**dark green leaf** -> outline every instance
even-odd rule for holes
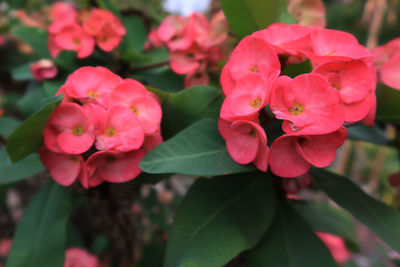
[[[23,97],[18,100],[17,105],[21,113],[26,117],[30,116],[31,115],[42,108],[42,107],[46,105],[48,101],[48,96],[46,92],[43,87],[43,83],[31,82],[28,87],[26,92]]]
[[[114,4],[109,0],[96,0],[96,1],[100,8],[109,10],[110,11],[115,15],[120,18],[122,17],[121,14]]]
[[[274,266],[285,267],[324,267],[337,266],[332,257],[328,249],[316,235],[313,230],[292,207],[282,201],[278,201],[276,209],[276,215],[271,226],[263,238],[255,248],[249,252],[246,258],[246,267]]]
[[[30,63],[19,66],[13,69],[11,73],[12,79],[17,80],[28,80],[33,78],[31,74],[31,72]]]
[[[202,178],[197,180],[190,189],[180,206],[167,244],[165,263],[166,267],[174,266],[179,267],[189,266],[193,267],[212,266],[222,266],[243,251],[254,247],[261,238],[272,222],[275,210],[275,200],[272,181],[273,177],[267,174],[253,173],[249,174],[223,176],[209,179]]]
[[[159,89],[165,92],[177,92],[183,90],[184,86],[183,85],[184,80],[184,76],[180,76],[171,71],[170,67],[165,66],[157,68],[149,70],[143,71],[133,76],[134,79],[142,80],[146,82],[151,86]]]
[[[9,117],[3,116],[1,117],[0,118],[0,136],[5,137],[3,138],[8,138],[9,136],[21,123],[20,121],[12,117]]]
[[[153,173],[176,173],[194,175],[219,175],[252,171],[255,168],[245,165],[241,165],[233,161],[228,152],[224,141],[219,134],[216,121],[209,119],[205,119],[193,124],[169,140],[156,147],[145,156],[140,163],[140,167],[144,172]]]
[[[348,130],[348,138],[350,139],[363,141],[380,145],[386,145],[390,142],[389,138],[385,135],[384,131],[379,128],[375,125],[371,127],[368,127],[364,125],[354,125],[356,126],[351,126],[347,128]]]
[[[5,147],[1,147],[0,150],[0,184],[5,184],[17,181],[31,177],[44,170],[44,168],[37,154],[33,154],[16,163],[12,164],[7,154]]]
[[[20,25],[16,27],[12,30],[12,34],[18,39],[27,43],[33,48],[35,53],[38,57],[39,58],[50,58],[50,57],[47,46],[47,39],[48,35],[46,30],[41,28],[33,27],[29,27]]]
[[[131,61],[137,57],[137,54],[143,52],[144,48],[144,44],[147,39],[147,34],[144,23],[140,18],[135,16],[129,17],[123,17],[122,20],[123,24],[127,30],[127,34],[123,38],[123,40],[119,48],[122,58],[127,61]]]
[[[354,222],[350,214],[343,210],[336,208],[331,205],[327,203],[311,202],[294,202],[292,205],[296,210],[303,218],[304,220],[308,222],[315,231],[324,232],[343,237],[346,240],[352,243],[353,247],[358,247],[358,242]]]
[[[37,151],[40,147],[42,143],[42,134],[46,124],[52,113],[59,105],[61,102],[61,100],[57,100],[48,104],[42,109],[33,115],[29,118],[12,133],[8,140],[7,145],[7,151],[9,155],[12,162],[20,160],[33,152]]]
[[[26,209],[15,234],[11,251],[5,267],[48,267],[63,266],[66,247],[67,222],[72,210],[72,202],[73,198],[68,189],[57,184],[50,179],[35,195]]]
[[[100,235],[97,235],[93,242],[91,247],[91,251],[93,254],[100,255],[106,250],[109,244],[109,240],[107,236],[103,234],[98,234]]]
[[[163,136],[172,136],[174,135],[191,124],[205,118],[218,119],[221,106],[223,101],[222,92],[211,86],[195,86],[171,95],[163,104]]]
[[[7,4],[11,7],[9,8],[13,8],[17,9],[25,7],[28,1],[29,0],[6,0]]]
[[[77,63],[77,55],[76,51],[75,51],[64,50],[60,52],[54,60],[54,62],[57,66],[58,67],[69,72],[70,72],[73,70],[78,68]]]
[[[400,109],[398,108],[398,104],[400,101],[400,91],[386,86],[381,86],[383,87],[378,87],[377,94],[377,104],[376,121],[388,122],[398,124],[400,123]]]
[[[365,225],[393,249],[400,252],[400,213],[393,208],[370,196],[364,192],[355,184],[349,179],[327,171],[322,169],[313,169],[312,172],[314,178],[317,186],[323,190],[327,195],[339,205],[350,212],[353,216]]]
[[[239,38],[243,38],[244,36],[249,35],[255,31],[265,29],[270,24],[274,22],[296,23],[292,16],[287,12],[286,0],[233,0],[220,0],[224,13],[232,30]]]
[[[308,60],[298,64],[294,64],[286,65],[284,69],[284,75],[286,75],[293,78],[299,75],[312,72],[312,66],[310,60]]]

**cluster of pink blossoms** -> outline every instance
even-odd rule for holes
[[[185,82],[185,88],[197,85],[209,83],[209,77],[206,71],[208,67],[217,71],[217,62],[223,58],[223,52],[222,45],[227,38],[227,24],[222,11],[213,16],[210,23],[204,15],[200,13],[193,13],[188,17],[173,15],[166,17],[159,27],[151,31],[149,35],[149,41],[146,45],[146,49],[152,46],[157,47],[165,45],[170,51],[170,65],[172,70],[177,74],[186,75]]]
[[[48,44],[49,50],[52,57],[56,57],[62,50],[72,50],[77,52],[78,58],[85,58],[92,54],[96,43],[103,50],[109,52],[116,48],[122,40],[122,36],[126,35],[126,31],[120,20],[114,15],[110,11],[96,8],[91,9],[90,12],[85,10],[79,13],[70,5],[64,2],[58,2],[53,4],[50,13],[50,18],[53,22],[48,28],[49,35]]]
[[[66,250],[65,257],[64,267],[104,267],[104,266],[99,260],[96,256],[90,253],[86,250],[78,247],[73,247]]]
[[[359,44],[355,37],[346,32],[298,25],[289,25],[274,23],[264,30],[258,31],[244,38],[235,49],[221,73],[220,81],[226,97],[220,112],[219,130],[226,142],[228,152],[235,161],[242,164],[252,163],[262,171],[267,171],[268,165],[273,173],[282,177],[297,177],[307,172],[311,166],[326,167],[334,160],[337,148],[341,146],[346,139],[347,131],[343,124],[347,122],[351,123],[362,121],[368,125],[372,125],[375,117],[376,101],[375,91],[376,85],[376,72],[371,52]],[[283,135],[274,140],[270,148],[268,147],[266,133],[263,127],[271,120],[266,109],[268,105],[274,115],[274,119],[282,120]],[[292,78],[280,74],[285,66],[302,62],[309,59],[314,67],[311,73],[302,74]]]
[[[400,38],[396,38],[387,43],[372,50],[372,52],[379,75],[379,80],[383,83],[390,87],[400,90]]]
[[[104,181],[115,182],[125,182],[133,179],[141,173],[139,162],[146,152],[162,142],[160,127],[162,113],[159,98],[149,91],[140,83],[131,79],[123,79],[105,68],[101,67],[82,67],[70,75],[65,83],[59,90],[57,94],[64,94],[64,99],[60,106],[53,112],[44,130],[44,145],[39,152],[43,164],[58,183],[65,186],[71,185],[77,178],[85,188],[97,186]]]

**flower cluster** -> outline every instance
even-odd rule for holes
[[[217,69],[217,62],[221,60],[223,56],[222,45],[227,38],[227,24],[224,15],[221,11],[213,16],[210,23],[204,15],[200,13],[193,13],[188,17],[173,15],[166,17],[159,27],[151,31],[149,35],[149,41],[146,45],[147,49],[151,46],[157,47],[164,45],[170,50],[170,65],[172,70],[176,73],[186,75],[185,82],[185,88],[196,85],[209,83],[209,77],[206,71],[208,67],[212,69]]]
[[[64,267],[100,267],[104,266],[99,260],[96,255],[94,255],[90,253],[86,250],[78,247],[73,247],[68,249],[67,249],[65,253],[65,258]]]
[[[379,80],[383,83],[390,87],[400,90],[400,75],[399,77],[400,69],[400,38],[396,38],[387,43],[372,50],[373,57],[379,74]]]
[[[356,122],[362,120],[367,124],[373,124],[376,106],[376,74],[371,52],[359,44],[355,37],[346,32],[298,25],[289,25],[274,23],[264,30],[258,31],[244,38],[235,49],[222,71],[220,79],[226,98],[221,108],[219,126],[220,132],[226,142],[228,152],[235,161],[242,164],[253,163],[260,170],[267,171],[268,165],[273,173],[282,177],[295,177],[306,173],[312,165],[319,167],[326,167],[334,160],[337,148],[341,146],[346,139],[347,131],[342,125],[346,122]],[[313,68],[312,73],[305,73],[292,78],[281,74],[282,69],[286,66],[306,61],[311,60]],[[276,119],[281,121],[284,134],[274,140],[268,149],[266,131],[261,125],[268,127],[268,123]],[[273,118],[268,114],[267,105],[273,114]]]
[[[122,40],[122,36],[126,35],[126,31],[120,20],[109,11],[101,9],[94,8],[89,11],[84,10],[79,13],[70,5],[64,2],[58,2],[53,4],[50,13],[50,18],[53,22],[48,28],[49,35],[48,44],[50,53],[52,57],[56,57],[62,50],[72,50],[77,52],[78,58],[85,58],[92,54],[96,43],[102,50],[109,52],[116,48]]]
[[[42,161],[54,179],[60,184],[66,186],[70,185],[78,178],[82,185],[86,188],[97,186],[104,181],[115,182],[124,182],[134,179],[140,172],[139,163],[144,154],[162,141],[160,130],[160,125],[162,113],[159,100],[156,95],[150,92],[140,83],[131,79],[122,79],[104,67],[82,67],[70,75],[65,83],[59,90],[57,94],[64,94],[64,99],[60,106],[53,112],[44,130],[44,145],[39,151]]]

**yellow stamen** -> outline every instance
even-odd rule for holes
[[[251,133],[250,132],[250,136],[254,137],[255,139],[257,136],[257,132],[253,129]]]
[[[76,136],[81,136],[84,132],[84,130],[82,126],[76,126],[72,131],[72,133]]]
[[[259,72],[258,68],[255,66],[251,68],[250,71],[251,72]]]
[[[325,54],[324,56],[329,56],[336,52],[336,50],[334,49],[326,53]]]
[[[300,104],[294,104],[292,108],[289,108],[289,112],[294,115],[298,115],[302,114],[304,110],[304,106]]]
[[[91,91],[88,92],[87,95],[89,98],[95,99],[100,95],[96,92],[91,90]]]
[[[336,89],[339,90],[341,89],[339,85],[332,85],[330,86]]]
[[[255,98],[257,99],[253,99],[250,103],[250,106],[254,108],[259,108],[261,104],[261,98]]]
[[[137,108],[133,106],[132,107],[131,105],[130,110],[136,114],[137,115],[139,115],[139,112]]]
[[[107,127],[105,131],[105,135],[108,137],[112,137],[117,134],[117,130],[115,128],[111,127]]]

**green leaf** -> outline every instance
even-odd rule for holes
[[[140,167],[144,172],[153,173],[176,173],[192,175],[202,175],[207,176],[246,172],[254,170],[253,167],[239,164],[233,161],[228,152],[224,141],[219,134],[216,121],[209,119],[205,119],[193,124],[172,138],[156,147],[145,156],[140,163]]]
[[[271,226],[263,238],[255,248],[250,250],[246,258],[246,267],[274,266],[285,267],[323,267],[337,266],[332,257],[328,249],[316,235],[313,230],[292,207],[282,201],[277,201],[276,215]]]
[[[48,99],[48,96],[45,91],[42,83],[38,83],[34,81],[30,83],[29,84],[29,85],[26,92],[23,96],[17,103],[17,105],[21,113],[26,117],[30,116],[31,115],[42,108],[46,103]]]
[[[27,0],[6,0],[6,1],[10,8],[14,9],[18,9],[21,8],[26,7],[26,6],[29,1]]]
[[[80,66],[77,65],[77,55],[76,51],[64,50],[60,52],[54,60],[54,62],[57,66],[59,68],[65,70],[69,73],[72,72],[70,71],[76,69]]]
[[[347,210],[357,219],[365,225],[393,249],[400,252],[400,213],[393,208],[370,196],[364,192],[355,184],[349,179],[322,169],[312,169],[312,173],[317,186],[321,189],[334,201],[340,206]]]
[[[377,94],[377,104],[376,121],[378,121],[399,124],[400,122],[400,109],[398,108],[398,104],[400,101],[400,91],[386,86],[381,86],[383,87],[378,87]]]
[[[296,23],[293,17],[287,12],[286,0],[220,0],[222,8],[232,30],[240,39],[248,35],[249,35],[255,31],[264,29],[273,22]]]
[[[11,117],[4,116],[0,117],[0,136],[5,137],[3,138],[8,138],[9,136],[21,123],[20,121],[12,117]]]
[[[37,151],[40,147],[42,143],[42,134],[46,124],[52,113],[60,104],[62,100],[57,100],[48,104],[29,118],[12,133],[8,140],[6,147],[12,163],[20,160],[33,152]]]
[[[112,2],[113,1],[107,0],[96,0],[96,1],[100,8],[109,10],[110,11],[115,15],[120,18],[122,17],[121,13],[119,11],[116,7]]]
[[[18,181],[24,179],[31,177],[44,170],[44,168],[37,154],[33,154],[16,163],[12,164],[7,154],[5,147],[1,147],[0,150],[0,174],[1,172],[0,181],[0,185]]]
[[[27,43],[33,48],[35,53],[38,57],[39,58],[50,58],[50,55],[48,51],[47,44],[48,32],[44,29],[43,29],[35,27],[29,27],[21,25],[16,27],[12,30],[12,34],[18,39]]]
[[[208,179],[202,178],[197,180],[188,192],[178,209],[171,233],[168,240],[164,265],[168,267],[173,266],[182,267],[222,266],[241,252],[254,247],[261,238],[272,222],[275,210],[275,200],[272,181],[273,177],[267,174],[253,173],[249,175],[230,175]]]
[[[142,71],[133,76],[133,78],[138,80],[142,80],[146,82],[151,86],[159,89],[165,92],[177,92],[183,90],[184,86],[183,85],[184,80],[184,76],[181,76],[174,73],[167,65],[163,67],[156,68],[150,70]]]
[[[363,141],[375,144],[382,145],[386,145],[390,142],[389,138],[385,135],[384,131],[375,125],[371,127],[369,127],[360,124],[360,125],[351,126],[347,128],[348,132],[348,138],[350,139]]]
[[[66,242],[67,224],[72,208],[73,197],[65,186],[63,187],[50,180],[35,195],[24,212],[24,214],[19,224],[14,237],[11,251],[5,267],[48,267],[63,266],[64,262],[64,255],[66,248]]]
[[[29,80],[33,78],[31,74],[30,62],[17,67],[12,70],[11,75],[13,80],[21,81],[22,80]]]
[[[327,203],[311,202],[295,202],[291,204],[296,210],[303,218],[304,220],[308,222],[315,231],[324,232],[343,237],[346,240],[350,242],[354,247],[358,247],[358,241],[355,228],[354,222],[350,214],[345,211],[341,209],[336,208],[331,205]]]
[[[144,23],[139,17],[135,16],[131,16],[129,17],[123,17],[122,22],[126,29],[127,33],[124,37],[122,42],[119,47],[121,53],[121,57],[126,61],[131,61],[136,58],[139,53],[143,52],[145,43],[147,39],[147,34]]]
[[[163,104],[163,136],[172,136],[174,135],[191,124],[202,119],[209,118],[217,120],[219,116],[220,110],[223,100],[223,96],[220,90],[210,86],[195,86],[171,95]]]

